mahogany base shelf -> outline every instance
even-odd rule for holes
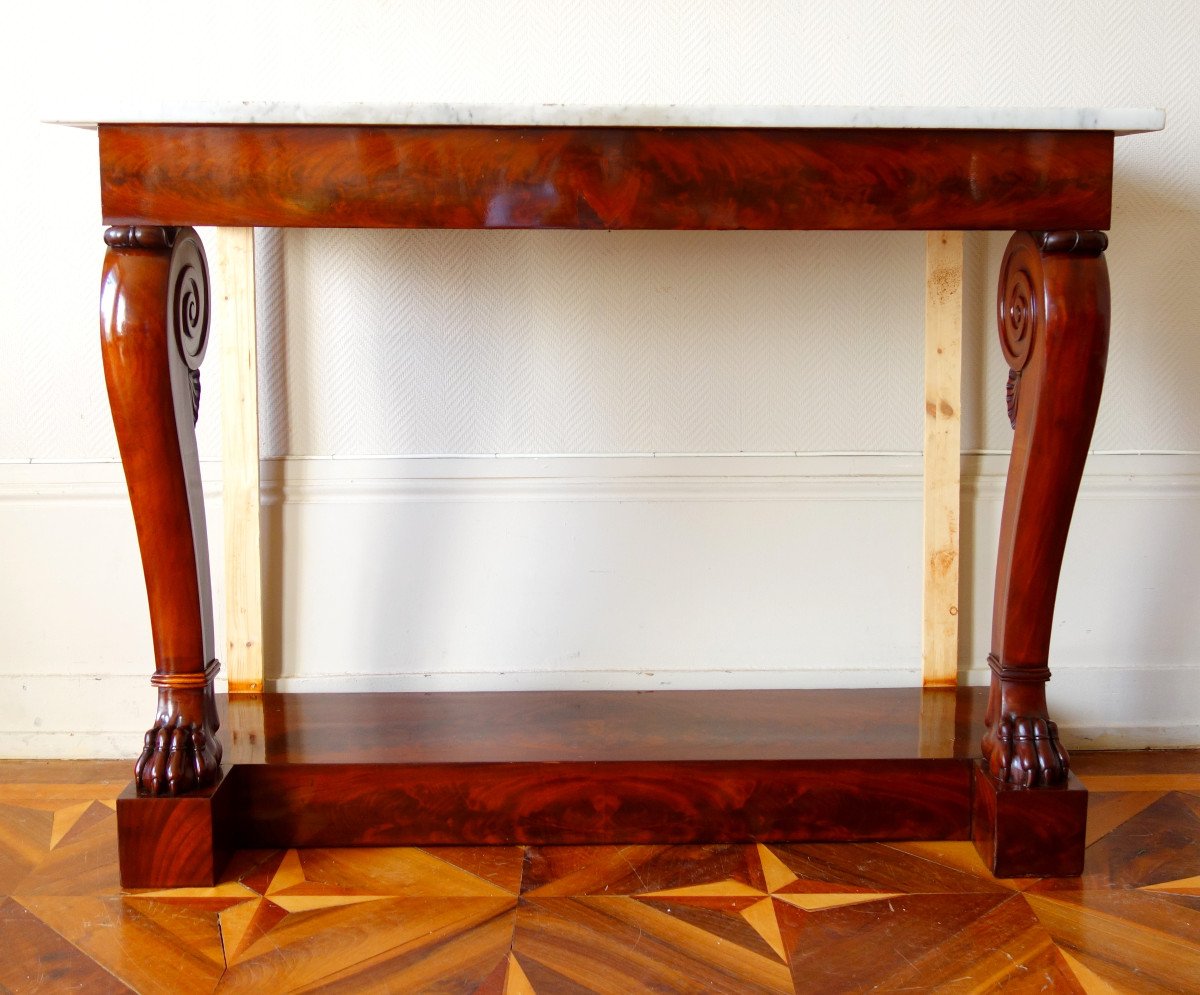
[[[139,796],[132,783],[118,800],[122,884],[128,888],[213,885],[229,852],[239,848],[429,845],[974,840],[997,876],[1078,874],[1082,864],[1087,793],[1074,778],[1062,788],[998,788],[974,758],[983,728],[986,688],[833,691],[561,692],[261,695],[248,702],[262,710],[264,762],[229,764],[217,786],[174,798]]]

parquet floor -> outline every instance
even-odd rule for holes
[[[1160,753],[1079,755],[1075,767],[1091,790],[1086,874],[1080,879],[992,881],[968,843],[381,849],[240,852],[216,888],[122,893],[117,881],[114,799],[129,778],[128,763],[0,762],[0,990],[17,992],[286,992],[315,990],[412,993],[731,992],[987,991],[1200,992],[1200,751]]]

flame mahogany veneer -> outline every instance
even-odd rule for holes
[[[970,839],[973,754],[984,724],[985,689],[827,691],[270,694],[242,699],[263,709],[263,762],[233,764],[216,786],[176,797],[139,797],[132,786],[117,800],[124,885],[157,886],[209,880],[234,848],[370,845],[674,843],[747,841]],[[937,743],[920,741],[922,710],[942,718],[925,732]]]
[[[103,215],[110,225],[150,224],[305,227],[660,229],[947,229],[1108,228],[1110,215],[1113,141],[1112,132],[1030,132],[906,129],[841,129],[390,127],[299,125],[103,125],[99,128]]]
[[[102,353],[147,581],[160,703],[129,790],[118,802],[122,880],[128,886],[210,883],[229,847],[406,843],[571,843],[972,838],[997,874],[1076,874],[1082,857],[1086,793],[1072,775],[1045,698],[1053,607],[1069,524],[1098,406],[1107,354],[1109,305],[1104,233],[1110,218],[1114,134],[1110,131],[911,129],[99,124],[101,194],[108,246],[102,290]],[[395,696],[263,696],[265,763],[222,765],[206,534],[195,439],[209,296],[205,255],[192,225],[231,226],[648,229],[1016,229],[1002,263],[997,313],[1015,435],[1001,526],[987,702],[960,692],[949,728],[931,724],[936,692],[787,692]],[[940,745],[914,736],[918,725]]]

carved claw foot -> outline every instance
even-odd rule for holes
[[[221,767],[222,747],[216,735],[218,725],[211,687],[202,691],[161,691],[159,714],[155,725],[146,733],[142,752],[135,766],[135,782],[139,795],[177,795],[213,784],[217,778]]]
[[[1068,754],[1059,741],[1056,724],[1043,716],[1031,715],[1004,715],[992,724],[983,740],[983,751],[993,777],[1000,782],[1026,788],[1061,784],[1066,780],[1069,763]]]
[[[135,768],[135,776],[139,793],[153,795],[177,795],[212,783],[219,768],[221,751],[220,744],[203,729],[193,724],[184,726],[180,718],[173,726],[154,726],[146,733],[143,750]]]

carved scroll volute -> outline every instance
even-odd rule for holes
[[[168,314],[172,339],[186,368],[189,381],[187,394],[191,397],[193,425],[198,419],[200,398],[200,369],[207,347],[209,328],[209,284],[206,260],[201,243],[191,229],[184,229],[174,247],[169,278]]]
[[[1001,349],[1010,369],[1006,391],[1007,407],[1010,424],[1016,426],[1021,377],[1031,355],[1034,341],[1045,329],[1044,277],[1039,249],[1033,237],[1025,233],[1017,233],[1011,240],[1003,262],[999,280],[998,307],[998,327]]]
[[[207,347],[209,328],[209,282],[207,264],[202,244],[193,229],[155,226],[122,226],[107,229],[104,236],[106,244],[112,249],[157,252],[170,251],[168,307],[169,336],[183,362],[189,382],[185,394],[191,398],[193,425],[198,419],[200,395],[200,369]]]
[[[1100,257],[1108,246],[1108,239],[1102,231],[1065,231],[1018,232],[1010,239],[1000,271],[998,301],[998,327],[1001,349],[1010,369],[1006,391],[1007,407],[1010,423],[1016,429],[1022,379],[1038,338],[1046,334],[1047,310],[1045,258],[1049,256]]]

